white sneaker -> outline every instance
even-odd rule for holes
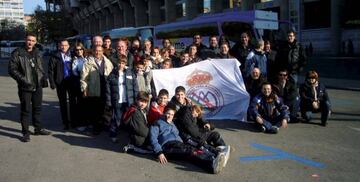
[[[225,167],[230,157],[231,148],[230,145],[227,145],[224,150],[223,153],[224,151],[225,159],[223,167]]]
[[[123,147],[124,154],[125,153],[126,153],[134,151],[135,146],[131,144],[129,144]]]
[[[224,152],[224,151],[226,148],[226,146],[217,146],[216,149],[218,152]]]
[[[215,174],[216,174],[220,173],[223,168],[225,160],[225,156],[224,153],[219,153],[217,157],[213,160],[213,164],[212,166],[214,175]]]
[[[265,126],[262,125],[261,128],[261,132],[265,132],[266,130]]]

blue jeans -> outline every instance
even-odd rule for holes
[[[128,106],[128,103],[118,103],[113,109],[113,117],[112,117],[109,130],[109,134],[111,138],[113,138],[117,137],[117,136],[123,113],[125,112]]]
[[[262,124],[266,129],[267,131],[271,129],[272,129],[273,126],[279,127],[279,129],[282,125],[282,121],[283,117],[279,116],[277,117],[276,117],[272,120],[267,120],[263,119],[263,124]]]

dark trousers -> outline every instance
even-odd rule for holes
[[[308,122],[312,119],[312,113],[321,112],[321,122],[322,124],[326,124],[329,118],[331,109],[330,102],[328,101],[320,101],[320,108],[317,110],[312,109],[312,105],[308,104],[307,105],[303,104],[301,107],[301,114],[304,119]]]
[[[212,163],[213,165],[214,156],[210,155],[202,150],[197,149],[191,145],[185,144],[179,141],[171,141],[169,142],[168,142],[162,146],[163,152],[167,158],[171,159],[188,161],[202,168],[211,172],[212,170]]]
[[[87,100],[86,113],[88,120],[93,127],[94,131],[100,131],[102,130],[103,122],[103,115],[105,106],[105,102],[103,98],[101,97],[87,97],[86,100]]]
[[[35,91],[25,91],[19,90],[18,93],[20,101],[21,109],[20,120],[22,127],[22,133],[25,134],[29,134],[30,112],[31,109],[32,111],[32,123],[35,129],[35,131],[38,131],[42,129],[42,127],[40,121],[40,117],[42,101],[42,88],[37,88],[37,90]]]
[[[296,122],[297,118],[297,113],[299,112],[300,108],[300,99],[298,96],[293,100],[291,101],[287,101],[283,103],[289,107],[290,115],[290,122]]]
[[[220,146],[224,146],[226,145],[224,141],[221,137],[219,133],[216,131],[210,131],[206,132],[206,142],[211,145],[215,147]]]
[[[76,93],[75,95],[71,77],[68,77],[63,80],[56,88],[57,94],[59,101],[61,116],[63,124],[68,127],[71,126],[69,125],[74,126],[73,121],[75,120],[76,116]],[[70,117],[69,119],[68,111],[70,111]],[[69,106],[68,103],[68,99],[69,101]]]
[[[260,124],[256,122],[256,124],[260,129],[262,125],[263,126],[265,127],[267,131],[271,130],[273,126],[275,126],[279,128],[283,125],[282,124],[283,116],[279,115],[281,116],[274,117],[273,119],[269,120],[269,119],[267,120],[263,118],[263,124]]]

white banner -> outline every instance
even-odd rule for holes
[[[204,108],[206,119],[213,119],[217,120],[224,119],[229,119],[233,120],[246,121],[246,115],[250,97],[245,88],[244,82],[239,68],[240,64],[236,59],[211,59],[191,64],[187,66],[179,68],[167,69],[153,70],[153,78],[157,92],[161,89],[168,89],[171,98],[174,94],[176,86],[184,86],[186,89],[186,96],[191,99],[193,103],[200,105]]]

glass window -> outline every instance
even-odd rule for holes
[[[152,39],[153,32],[152,34],[153,31],[152,28],[145,28],[147,29],[142,29],[139,31],[141,36],[141,40],[142,42],[147,39],[151,41],[152,41],[153,37]]]
[[[331,20],[331,14],[330,9],[331,9],[330,5],[330,1],[316,1],[312,2],[308,2],[304,3],[304,28],[306,29],[319,28],[323,28],[330,27],[331,23],[330,18]]]
[[[11,4],[7,2],[5,2],[4,5],[5,8],[10,8],[11,6]]]
[[[180,4],[176,4],[176,18],[181,18],[186,16],[186,4],[184,3],[178,3]]]
[[[204,10],[203,8],[203,13],[210,13],[211,11],[211,0],[203,0],[203,4]]]
[[[210,24],[185,25],[180,27],[172,28],[167,28],[156,33],[156,35],[157,39],[174,38],[180,38],[189,37],[193,37],[194,34],[199,34],[203,36],[203,37],[213,35],[219,35],[216,23],[208,23]]]

